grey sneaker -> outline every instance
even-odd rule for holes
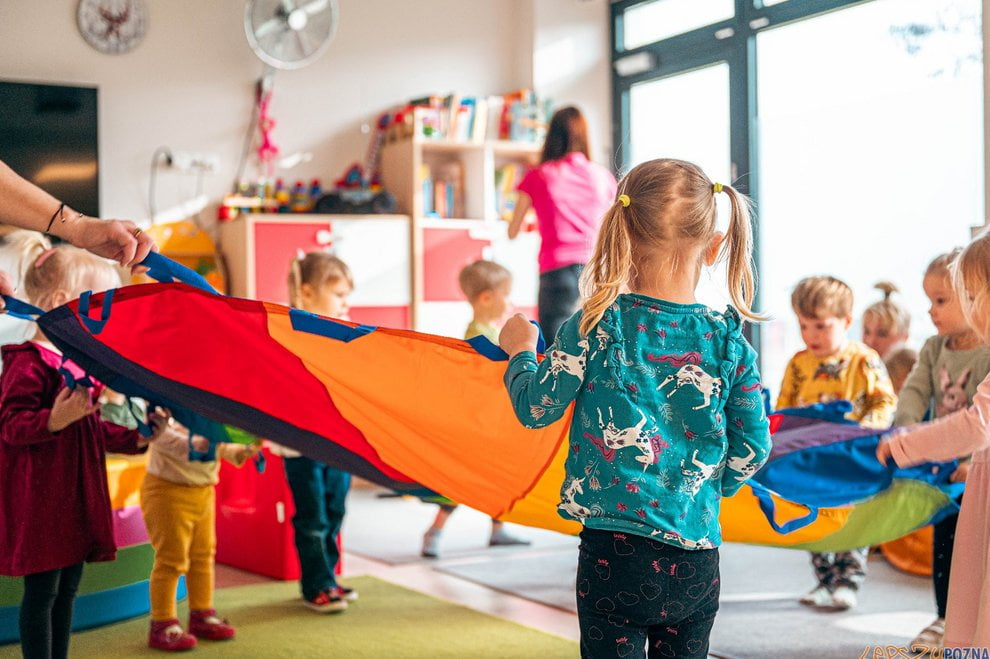
[[[499,529],[490,536],[489,546],[531,545],[531,540],[515,536],[510,533],[503,528]]]
[[[442,531],[430,529],[424,534],[421,552],[421,556],[428,558],[439,558],[438,546]]]

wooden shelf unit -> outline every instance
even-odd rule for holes
[[[470,318],[470,309],[457,290],[457,275],[463,266],[478,258],[488,258],[506,265],[514,274],[513,300],[520,310],[531,313],[535,310],[538,281],[537,258],[539,240],[537,234],[523,234],[515,241],[507,241],[507,223],[500,218],[496,206],[496,168],[508,163],[518,164],[521,173],[538,162],[541,145],[498,140],[479,142],[461,142],[423,137],[421,119],[416,115],[412,136],[383,144],[381,155],[381,173],[385,188],[396,197],[399,212],[409,216],[411,325],[415,330],[458,336]],[[464,217],[446,218],[427,216],[424,212],[424,188],[421,174],[424,163],[434,171],[451,163],[460,168]]]

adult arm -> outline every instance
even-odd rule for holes
[[[516,202],[513,217],[508,226],[508,239],[515,239],[519,233],[522,225],[528,212],[532,207],[532,201],[530,195],[518,189]]]
[[[31,230],[48,233],[105,258],[112,259],[124,266],[132,266],[141,262],[154,247],[154,241],[146,234],[136,231],[137,226],[129,220],[103,220],[82,215],[67,206],[60,211],[61,202],[40,188],[20,176],[0,160],[0,222]]]

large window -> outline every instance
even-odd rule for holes
[[[856,296],[854,338],[860,337],[859,313],[880,296],[871,286],[881,279],[899,285],[915,319],[911,330],[917,344],[932,331],[920,282],[925,265],[937,254],[966,241],[971,226],[984,223],[981,0],[735,0],[733,13],[723,8],[713,17],[710,2],[682,6],[675,32],[661,25],[630,25],[631,17],[652,5],[674,7],[680,0],[655,0],[651,3],[614,3],[617,74],[615,78],[616,144],[627,167],[653,157],[678,157],[696,161],[714,178],[731,180],[757,200],[760,306],[775,318],[756,330],[767,385],[776,390],[787,359],[802,347],[788,297],[800,277],[827,272],[851,284]]]

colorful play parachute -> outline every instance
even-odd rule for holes
[[[227,439],[222,423],[266,437],[399,492],[442,495],[508,521],[573,533],[581,527],[556,515],[571,414],[539,431],[520,426],[502,384],[505,354],[483,337],[466,341],[406,331],[355,325],[268,303],[220,296],[192,272],[154,254],[151,263],[155,278],[187,282],[140,285],[83,297],[39,317],[38,322],[51,341],[91,376],[120,391],[172,409],[182,423],[216,439]],[[722,524],[726,540],[820,550],[841,550],[892,539],[924,525],[953,506],[947,480],[951,465],[931,465],[907,470],[880,466],[873,457],[878,433],[834,419],[835,409],[792,411],[776,418],[775,448],[770,461],[747,488],[722,503]]]

